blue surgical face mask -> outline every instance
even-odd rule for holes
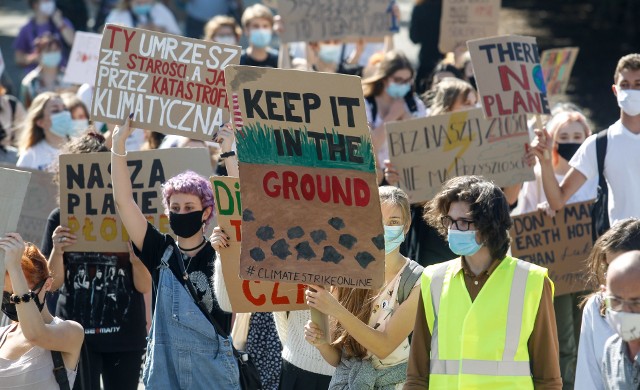
[[[51,115],[51,126],[50,131],[55,134],[61,137],[65,137],[69,136],[74,135],[75,130],[74,125],[70,112],[65,110]]]
[[[404,226],[392,226],[384,225],[385,254],[388,254],[395,250],[404,240]]]
[[[138,16],[144,16],[148,15],[151,11],[154,5],[153,3],[146,3],[144,4],[132,5],[131,10]]]
[[[58,67],[61,62],[62,58],[62,53],[59,51],[56,51],[52,52],[48,52],[42,53],[41,60],[41,64],[45,67],[51,68]]]
[[[448,241],[449,247],[453,253],[459,256],[471,256],[478,252],[483,245],[476,242],[476,231],[472,230],[464,231],[448,229]]]
[[[321,61],[328,63],[335,64],[339,63],[341,59],[342,49],[341,45],[337,44],[321,44],[319,50],[318,55]]]
[[[399,99],[405,96],[411,89],[411,84],[409,83],[403,84],[399,84],[394,82],[390,82],[386,89],[387,93],[390,96],[395,99]]]
[[[86,119],[76,119],[72,120],[74,131],[74,135],[80,134],[87,130],[87,129],[89,125],[89,121]]]
[[[270,43],[272,38],[272,31],[269,29],[252,29],[249,36],[249,40],[252,45],[258,48],[263,48],[267,47]]]

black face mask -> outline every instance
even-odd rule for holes
[[[570,161],[573,156],[577,151],[581,145],[581,143],[559,143],[557,144],[558,146],[557,151],[560,156],[564,159],[568,161]]]
[[[19,321],[16,307],[15,303],[10,302],[11,292],[3,291],[1,310],[10,320],[17,322]],[[36,295],[33,299],[40,312],[42,311],[45,305],[46,300],[49,293],[48,291],[45,293],[44,302],[40,302],[38,295],[40,291],[46,280],[41,282],[39,282],[35,289],[37,291]]]
[[[170,226],[173,231],[178,237],[187,238],[192,237],[200,231],[203,223],[202,218],[204,212],[204,208],[203,210],[191,212],[192,213],[181,214],[170,212],[169,218]]]

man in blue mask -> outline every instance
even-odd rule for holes
[[[510,243],[509,230],[512,225],[507,199],[499,187],[479,176],[460,176],[448,181],[425,209],[429,210],[425,220],[447,238],[450,248],[459,258],[427,267],[422,276],[422,293],[415,324],[407,373],[407,381],[403,389],[455,389],[478,388],[505,389],[562,389],[559,362],[558,343],[553,306],[553,284],[547,275],[546,269],[507,255]]]
[[[249,43],[249,47],[241,53],[240,65],[277,68],[278,66],[278,52],[270,47],[272,38],[274,19],[273,14],[269,8],[261,4],[255,4],[244,11],[241,20],[242,25],[245,30],[245,34],[248,38]]]

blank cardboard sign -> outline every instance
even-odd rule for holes
[[[451,52],[460,46],[465,47],[467,41],[473,39],[498,35],[501,0],[443,0],[440,23],[439,46],[440,53],[446,53]]]

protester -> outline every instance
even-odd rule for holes
[[[14,147],[17,130],[22,124],[26,113],[24,107],[17,98],[8,94],[4,86],[0,85],[0,163],[5,163],[15,165],[18,159],[18,150]]]
[[[590,296],[584,305],[578,350],[575,384],[575,389],[586,390],[602,390],[606,388],[601,369],[605,344],[608,338],[615,333],[606,318],[606,309],[604,296],[601,291]],[[622,253],[634,250],[640,250],[640,219],[630,218],[618,222],[596,240],[587,261],[589,273],[590,285],[601,286],[605,283],[605,275],[610,264]]]
[[[60,64],[62,67],[66,66],[71,47],[73,43],[75,34],[73,27],[70,21],[62,16],[62,13],[56,9],[56,5],[54,0],[29,0],[28,2],[35,15],[20,30],[13,45],[15,52],[15,63],[24,68],[24,73],[26,74],[34,69],[39,65],[41,60],[38,45],[38,39],[47,34],[53,35],[62,47]]]
[[[278,68],[278,52],[270,47],[273,33],[274,18],[273,14],[269,8],[261,4],[255,4],[246,8],[242,15],[241,23],[245,34],[248,38],[249,42],[249,47],[245,50],[243,50],[240,59],[240,65],[244,65],[265,67]]]
[[[235,21],[232,17],[225,16],[230,14],[230,0],[215,1],[207,0],[187,0],[185,9],[187,17],[185,23],[186,27],[185,32],[187,37],[201,39],[207,23],[211,18],[222,17],[229,18]]]
[[[4,276],[4,285],[2,303],[2,312],[14,322],[10,325],[0,329],[0,388],[21,390],[34,389],[59,389],[55,373],[58,369],[62,369],[61,381],[66,379],[72,387],[76,376],[75,369],[79,358],[84,332],[81,326],[76,322],[63,320],[50,314],[45,304],[46,297],[52,288],[52,279],[45,258],[32,243],[25,244],[19,234],[9,233],[0,239],[0,248],[3,252],[7,272]],[[59,351],[64,367],[55,360],[54,351]]]
[[[111,155],[113,193],[120,217],[142,262],[152,272],[154,283],[158,288],[152,326],[147,347],[147,359],[144,366],[143,379],[147,388],[178,388],[188,380],[190,389],[211,389],[211,378],[216,378],[216,383],[220,388],[239,389],[239,373],[229,337],[217,333],[208,317],[212,317],[228,335],[231,317],[220,310],[212,285],[216,252],[209,241],[204,236],[204,228],[213,217],[213,194],[209,180],[189,171],[169,179],[163,186],[163,203],[168,214],[171,228],[178,238],[176,242],[170,235],[161,233],[147,221],[134,200],[127,163],[125,142],[132,130],[130,126],[131,115],[122,126],[115,127]],[[185,286],[192,282],[197,297],[193,296]],[[201,312],[196,299],[205,307],[207,313]],[[185,272],[189,277],[183,279]]]
[[[59,95],[52,92],[46,92],[37,96],[29,109],[19,140],[19,158],[16,166],[39,170],[47,170],[52,162],[56,161],[61,146],[68,140],[68,136],[73,133],[73,125],[70,113],[65,108]]]
[[[640,277],[640,251],[632,251],[620,255],[608,268],[606,293],[607,319],[617,333],[606,341],[602,369],[606,390],[637,390],[639,386],[638,381],[640,374],[640,285],[638,281]]]
[[[630,54],[620,58],[615,71],[612,89],[621,108],[620,119],[608,128],[606,136],[607,142],[603,173],[608,185],[608,215],[611,225],[624,218],[640,217],[640,204],[637,200],[637,195],[640,191],[640,177],[635,169],[623,169],[619,167],[640,167],[640,93],[640,54]],[[596,135],[590,136],[581,146],[569,162],[571,167],[559,185],[555,176],[550,152],[553,140],[545,130],[537,128],[535,138],[531,145],[533,151],[540,162],[542,182],[545,194],[551,209],[560,210],[576,192],[590,179],[598,179],[598,166],[596,148]]]
[[[439,115],[474,108],[478,102],[478,97],[476,92],[472,85],[465,81],[458,78],[450,77],[444,77],[432,89],[424,95],[428,108],[429,116]]]
[[[79,135],[84,133],[88,129],[89,125],[89,113],[87,108],[83,101],[75,94],[71,93],[65,93],[61,95],[61,97],[66,109],[70,112],[72,119],[74,131],[73,131],[75,135]]]
[[[174,15],[165,5],[154,0],[120,0],[117,6],[108,15],[105,23],[119,24],[128,27],[134,27],[154,31],[178,35],[182,34]]]
[[[427,267],[422,277],[421,293],[412,341],[405,389],[452,388],[534,389],[562,389],[558,356],[558,345],[553,308],[553,284],[547,275],[547,269],[507,256],[510,243],[509,230],[512,225],[508,203],[500,188],[479,176],[463,176],[450,179],[429,203],[428,222],[446,236],[451,250],[460,257],[442,264]]]
[[[415,287],[419,284],[420,267],[407,293],[402,289],[407,281],[402,279],[406,269],[412,270],[419,265],[400,254],[399,247],[410,225],[409,201],[406,192],[394,187],[384,186],[379,188],[385,239],[385,283],[380,290],[353,289],[341,287],[328,290],[321,286],[310,285],[306,295],[307,305],[335,319],[329,343],[319,325],[309,321],[305,327],[305,339],[317,348],[328,363],[336,367],[329,389],[358,388],[381,389],[395,388],[405,382],[407,360],[409,356],[409,336],[411,332],[411,321],[415,315],[419,292]]]
[[[359,64],[365,46],[363,40],[359,40],[355,45],[353,52],[347,57],[346,47],[341,40],[334,39],[317,42],[309,42],[306,47],[307,67],[312,70],[329,73],[335,73],[362,76],[364,67]]]
[[[76,382],[76,389],[99,389],[101,381],[105,390],[134,390],[138,387],[146,338],[144,294],[151,291],[151,276],[138,257],[131,253],[107,253],[69,252],[67,247],[76,243],[78,238],[60,219],[60,207],[50,212],[41,245],[43,252],[48,258],[48,263],[54,278],[52,285],[53,290],[59,289],[59,296],[54,306],[56,316],[66,319],[74,319],[82,325],[87,333],[85,340],[86,352],[78,370],[86,383]],[[62,147],[62,154],[96,153],[109,151],[104,144],[105,138],[93,131],[73,139]],[[55,183],[59,181],[59,166],[55,164]],[[116,274],[116,267],[125,273],[119,280]]]
[[[418,95],[426,92],[429,88],[427,79],[436,65],[443,56],[438,47],[440,28],[440,20],[442,9],[442,0],[416,0],[412,12],[409,28],[409,36],[412,42],[416,44],[420,44],[419,61],[419,65],[416,76],[416,88]]]
[[[165,137],[164,133],[155,132],[157,131],[144,130],[145,141],[140,149],[141,151],[148,150],[152,150],[159,149]]]
[[[204,40],[217,42],[232,45],[238,45],[242,34],[242,30],[240,27],[232,17],[218,15],[209,20],[204,27]]]

